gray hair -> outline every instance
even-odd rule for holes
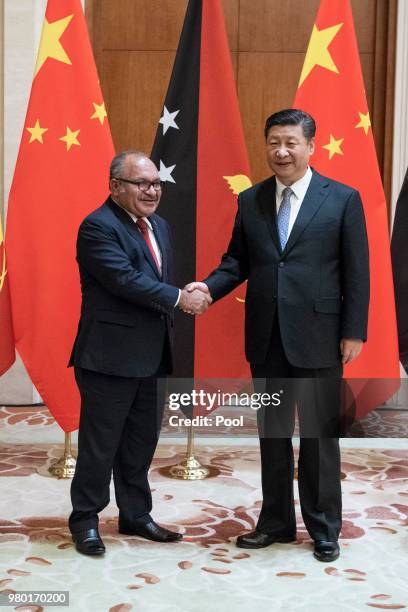
[[[122,175],[126,159],[130,156],[134,157],[137,159],[150,159],[146,153],[136,150],[128,150],[120,153],[115,156],[112,160],[110,166],[110,178],[120,178]]]

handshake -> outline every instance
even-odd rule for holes
[[[195,315],[204,313],[212,302],[213,301],[207,285],[201,282],[191,282],[184,287],[181,291],[180,299],[178,305],[180,309],[189,314]]]

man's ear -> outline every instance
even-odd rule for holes
[[[113,178],[111,178],[109,182],[109,187],[112,194],[114,195],[118,193],[119,193],[120,189],[119,188],[119,182]]]
[[[310,139],[309,143],[309,147],[310,155],[314,155],[313,154],[315,150],[315,141],[314,137]]]

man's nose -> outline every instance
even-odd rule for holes
[[[280,146],[276,151],[277,158],[278,157],[282,157],[282,158],[287,156],[288,155],[288,151],[284,146]]]

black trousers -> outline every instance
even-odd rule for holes
[[[293,490],[294,462],[292,439],[296,403],[298,410],[300,429],[300,447],[298,465],[298,480],[301,511],[306,528],[313,540],[337,541],[341,528],[341,481],[339,440],[336,436],[339,421],[342,366],[332,368],[314,369],[295,368],[288,362],[282,344],[278,321],[276,317],[266,362],[261,364],[250,364],[256,387],[263,384],[268,394],[283,391],[281,406],[258,412],[258,426],[260,438],[263,503],[257,526],[257,530],[279,536],[293,536],[296,532],[296,521]]]
[[[163,362],[154,378],[129,378],[106,375],[80,368],[74,370],[81,397],[81,408],[78,443],[78,456],[75,473],[71,486],[71,498],[73,509],[69,519],[69,526],[72,533],[98,526],[98,513],[106,507],[111,499],[109,491],[112,471],[120,521],[133,524],[148,521],[152,505],[152,500],[148,477],[148,472],[158,441],[163,413],[164,397],[160,394],[165,385],[158,385],[158,378],[165,376],[166,368]]]

